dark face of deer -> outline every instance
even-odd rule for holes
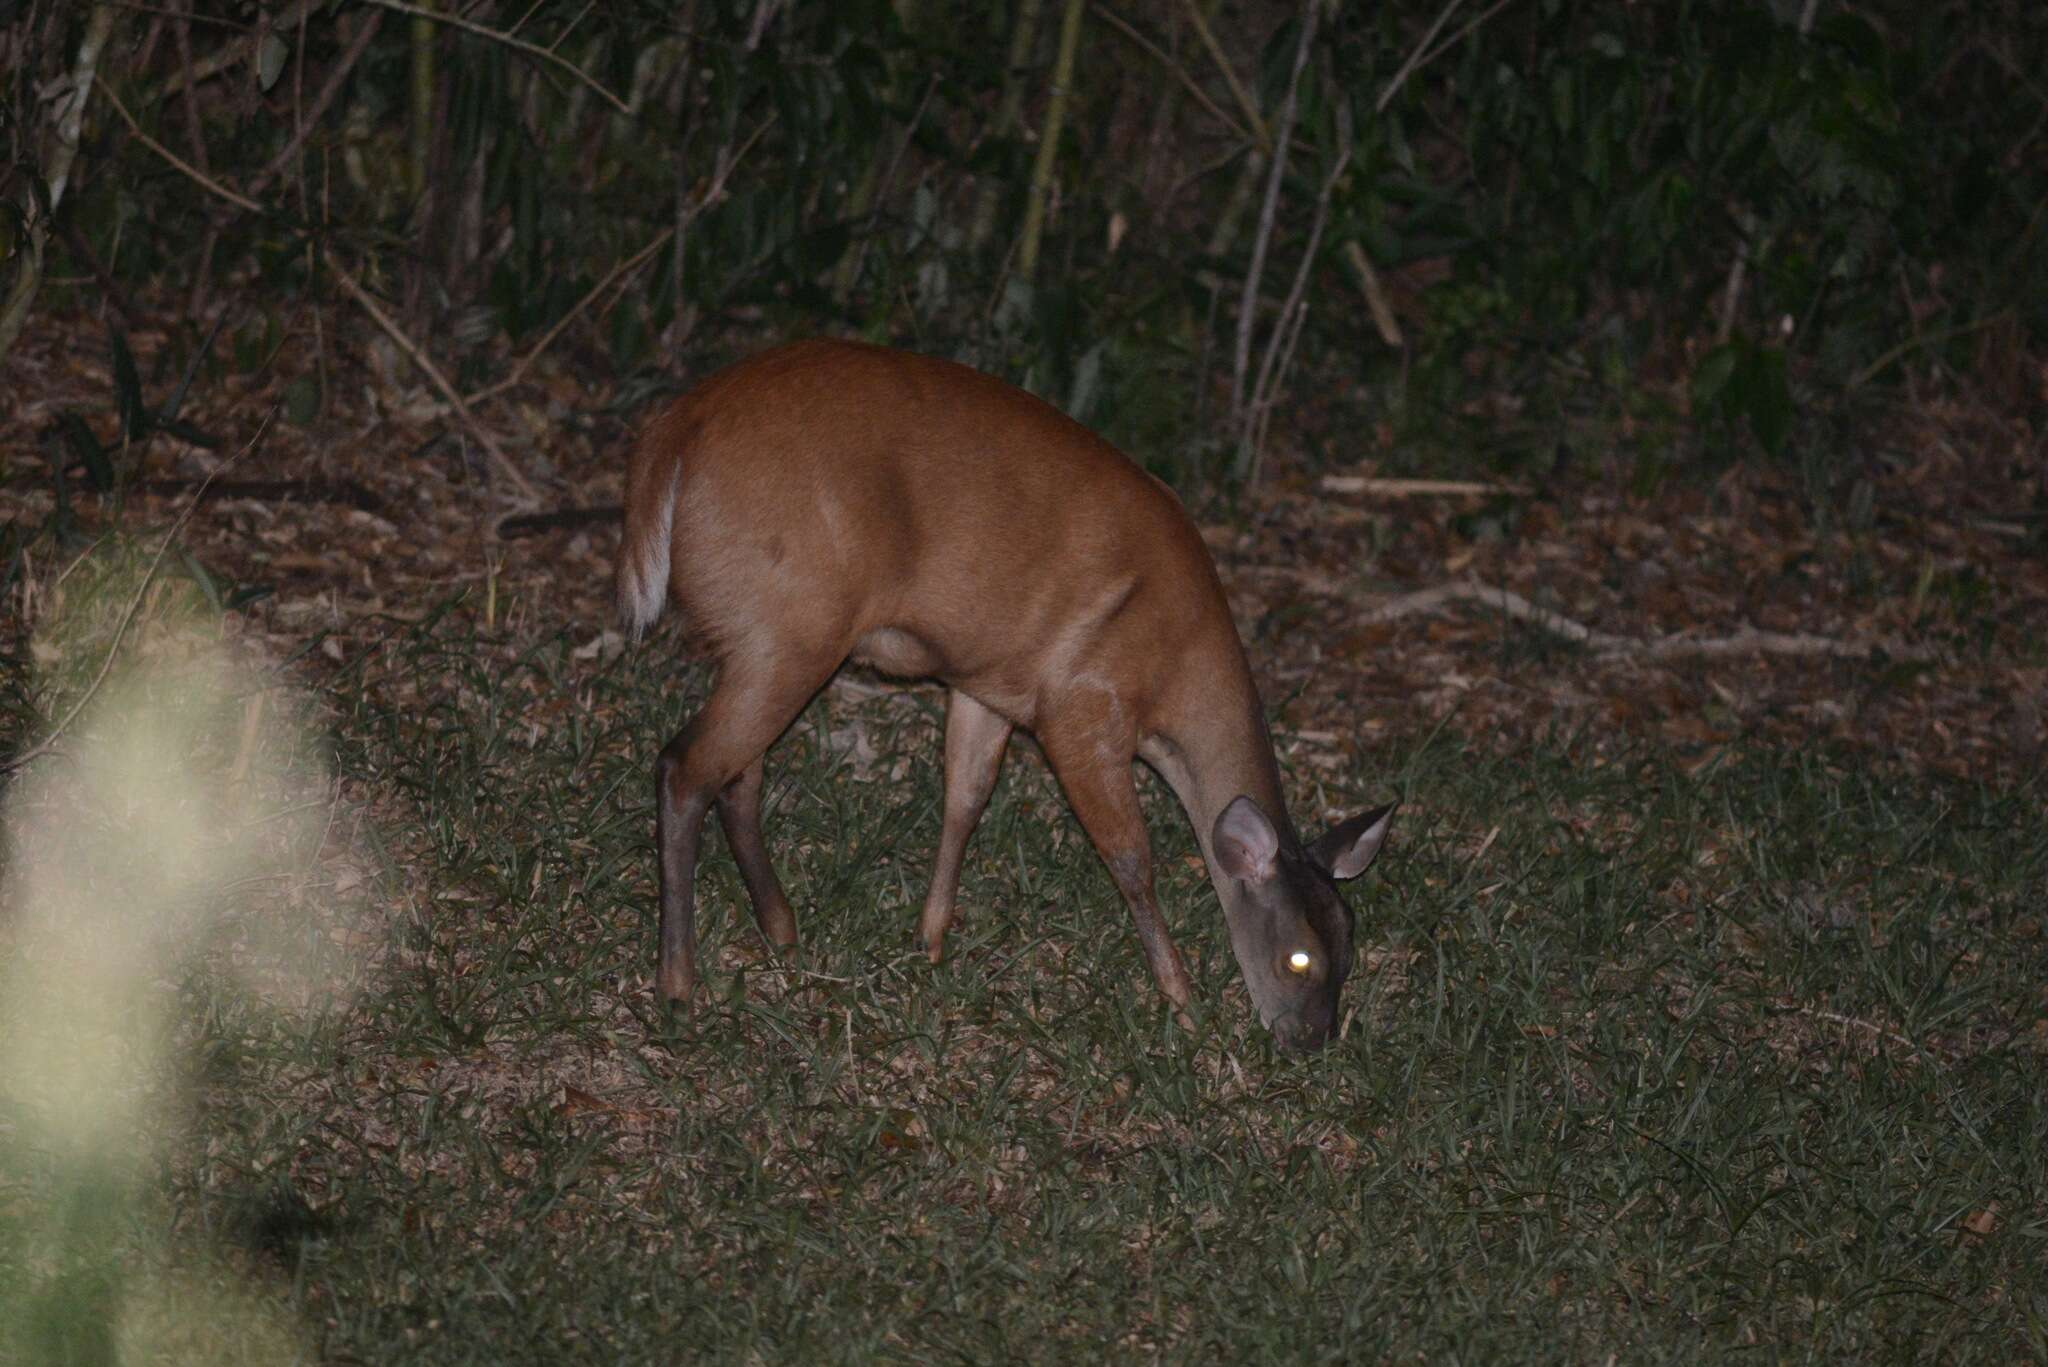
[[[1345,820],[1308,846],[1290,848],[1255,801],[1240,795],[1217,818],[1211,848],[1225,879],[1225,912],[1235,956],[1263,1023],[1285,1050],[1320,1049],[1336,1026],[1339,995],[1353,958],[1353,918],[1335,884],[1361,874],[1374,860],[1387,834],[1394,808],[1389,806]]]

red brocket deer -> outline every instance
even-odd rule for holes
[[[688,1001],[697,981],[693,886],[706,810],[715,806],[765,938],[780,947],[796,942],[796,920],[764,847],[759,821],[764,753],[846,660],[947,684],[942,832],[918,939],[935,964],[952,921],[965,846],[987,802],[1012,728],[1031,730],[1126,903],[1159,990],[1179,1009],[1189,1005],[1193,987],[1156,904],[1148,836],[1134,783],[1134,757],[1163,776],[1190,817],[1223,909],[1236,958],[1261,1019],[1284,1047],[1319,1047],[1330,1035],[1353,954],[1352,919],[1334,884],[1365,871],[1388,833],[1392,806],[1351,818],[1304,846],[1284,810],[1279,773],[1248,665],[1206,546],[1172,492],[1099,437],[1034,396],[956,363],[854,343],[815,339],[781,347],[714,374],[647,423],[629,463],[616,583],[622,617],[637,636],[672,598],[719,663],[714,691],[656,762],[660,924],[658,989],[670,1001]]]

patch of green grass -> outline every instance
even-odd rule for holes
[[[665,637],[603,664],[573,659],[571,640],[494,646],[445,623],[400,639],[336,688],[338,767],[373,802],[395,919],[350,1013],[324,1034],[286,1036],[222,1017],[204,1153],[178,1180],[182,1207],[269,1258],[337,1361],[1088,1359],[1107,1355],[1250,1361],[1677,1359],[1758,1351],[1772,1358],[1994,1361],[2048,1353],[2047,843],[2038,784],[2008,792],[1899,774],[1849,756],[1736,752],[1689,772],[1664,753],[1569,736],[1500,761],[1438,736],[1387,742],[1343,776],[1330,804],[1407,799],[1388,852],[1355,900],[1362,948],[1344,1037],[1314,1059],[1275,1055],[1246,1000],[1183,819],[1155,784],[1148,795],[1167,911],[1202,992],[1198,1031],[1175,1028],[1151,984],[1119,900],[1033,750],[1016,744],[971,851],[948,961],[933,969],[910,944],[938,825],[938,694],[828,692],[771,755],[766,828],[805,938],[785,962],[761,951],[735,870],[714,834],[699,878],[706,986],[694,1012],[673,1021],[653,1005],[652,757],[703,692]]]

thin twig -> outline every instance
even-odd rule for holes
[[[1163,51],[1100,0],[1096,0],[1090,6],[1098,15],[1167,70],[1204,109],[1238,136],[1249,139],[1257,137],[1212,101],[1185,68],[1170,55]]]
[[[1414,70],[1419,68],[1436,35],[1464,0],[1449,0],[1385,87],[1375,104],[1375,114],[1383,113],[1388,103]]]
[[[103,79],[96,76],[95,81],[101,92],[107,97],[135,137],[151,150],[204,189],[224,200],[251,213],[263,214],[269,212],[265,206],[223,185],[182,159],[144,132],[114,91]]]
[[[207,57],[197,60],[189,69],[176,72],[157,87],[147,92],[142,101],[146,106],[152,106],[192,85],[203,83],[227,70],[250,60],[249,47],[239,41],[228,41]],[[307,15],[327,4],[329,0],[298,0],[297,5],[271,17],[271,25],[274,30],[301,24]],[[148,69],[145,61],[138,62],[133,69]],[[251,43],[257,36],[252,34]]]
[[[78,699],[43,739],[19,754],[0,761],[0,772],[11,772],[20,769],[51,750],[60,740],[71,724],[94,697],[110,673],[122,641],[154,580],[168,550],[192,516],[212,479],[261,442],[277,412],[274,405],[252,438],[240,451],[208,472],[206,479],[181,511],[161,541],[142,579],[124,609],[98,671]]]
[[[192,0],[186,0],[184,10],[174,15],[170,26],[183,86],[188,91],[192,90],[194,68],[190,38]],[[209,170],[208,151],[197,100],[189,96],[181,102],[188,141],[194,163],[202,172]]]
[[[2014,310],[2008,308],[1971,322],[1940,330],[1924,337],[1917,335],[1904,340],[1886,351],[1845,383],[1844,389],[1854,391],[1873,379],[1886,368],[1906,354],[1923,346],[1946,342],[2011,318]]]
[[[684,229],[707,207],[722,196],[726,184],[738,163],[775,122],[776,116],[772,111],[741,147],[727,158],[722,158],[710,186],[676,223],[664,229],[632,256],[616,266],[559,319],[513,367],[503,379],[473,393],[466,401],[471,404],[480,403],[517,384],[535,361],[591,303],[611,288],[616,281],[636,268]]]
[[[886,205],[897,173],[919,126],[922,122],[939,82],[938,74],[934,73],[928,82],[926,90],[910,122],[905,125],[897,149],[888,166],[877,182],[869,207],[870,213],[877,204]],[[858,251],[848,259],[844,286],[835,285],[835,298],[843,300],[864,271],[866,256],[876,234],[864,233]]]
[[[367,15],[347,48],[332,68],[310,111],[288,142],[250,182],[250,194],[257,194],[289,164],[313,129],[318,125],[381,25],[382,14],[374,11]],[[303,46],[299,64],[303,68]]]
[[[1191,21],[1209,54],[1215,63],[1244,115],[1245,121],[1269,156],[1275,147],[1273,136],[1259,113],[1256,103],[1241,81],[1201,10],[1200,0],[1187,0],[1186,7]]]
[[[1251,461],[1247,442],[1251,426],[1246,385],[1250,362],[1251,336],[1256,319],[1258,290],[1274,228],[1303,74],[1319,20],[1318,0],[1306,0],[1300,37],[1280,116],[1277,134],[1267,143],[1273,150],[1261,218],[1241,292],[1232,378],[1232,422],[1239,429],[1238,471],[1241,476]]]
[[[1877,1037],[1889,1040],[1912,1050],[1918,1050],[1924,1047],[1902,1034],[1867,1020],[1817,1008],[1800,1006],[1793,1008],[1796,1012],[1840,1025],[1857,1027]]]
[[[471,404],[478,404],[519,383],[532,364],[577,317],[596,299],[609,290],[618,279],[638,267],[659,250],[675,235],[677,228],[672,224],[660,232],[637,252],[616,266],[553,325],[524,356],[519,359],[504,378],[469,395],[466,401]]]
[[[530,503],[541,502],[540,491],[501,448],[493,435],[473,414],[461,396],[420,347],[397,326],[362,285],[329,253],[324,254],[328,266],[344,289],[371,318],[427,376],[431,384],[442,394],[461,422],[479,442],[504,474]]]
[[[1387,105],[1409,77],[1447,51],[1453,48],[1482,23],[1514,0],[1500,0],[1468,22],[1440,45],[1424,53],[1430,39],[1460,0],[1453,1],[1401,69],[1382,92],[1375,104],[1375,113],[1383,113]]]
[[[1353,270],[1378,334],[1389,347],[1399,349],[1404,346],[1404,336],[1388,301],[1376,271],[1358,239],[1354,238],[1343,244],[1343,257]]]
[[[595,6],[597,0],[585,0],[583,7],[568,22],[546,49],[554,54],[581,24]]]
[[[1528,486],[1509,482],[1392,478],[1338,475],[1326,475],[1318,483],[1325,492],[1395,498],[1415,496],[1438,497],[1512,495],[1525,497],[1530,491]]]
[[[526,53],[565,70],[622,114],[631,115],[630,107],[595,79],[564,58],[545,48],[462,17],[398,0],[366,0],[366,2],[392,11],[445,24]]]
[[[116,279],[78,228],[70,215],[62,215],[52,225],[73,254],[93,275],[104,297],[117,310],[130,330],[139,329],[143,324],[136,305],[120,282]]]
[[[1308,239],[1295,276],[1280,313],[1280,320],[1270,340],[1251,399],[1252,428],[1250,460],[1245,472],[1247,482],[1256,482],[1260,457],[1276,394],[1292,359],[1308,310],[1305,298],[1306,285],[1314,265],[1326,225],[1333,190],[1350,163],[1353,153],[1353,134],[1348,106],[1340,102],[1337,107],[1338,153],[1320,189]]]

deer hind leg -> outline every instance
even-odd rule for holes
[[[715,804],[727,842],[737,863],[761,932],[770,943],[782,947],[794,945],[797,939],[795,916],[766,851],[760,828],[760,811],[765,762],[759,756],[718,793]]]
[[[669,1001],[689,1001],[697,984],[694,885],[705,813],[716,802],[761,927],[772,941],[787,944],[795,939],[794,919],[761,843],[758,820],[763,755],[837,666],[838,661],[795,652],[758,649],[723,663],[716,688],[696,715],[662,751],[656,765],[657,844],[659,852],[660,918],[658,992]]]
[[[935,965],[942,959],[944,938],[955,917],[958,884],[966,845],[989,799],[1013,723],[956,688],[949,693],[946,722],[944,768],[944,806],[941,835],[930,887],[919,922],[918,943]]]

